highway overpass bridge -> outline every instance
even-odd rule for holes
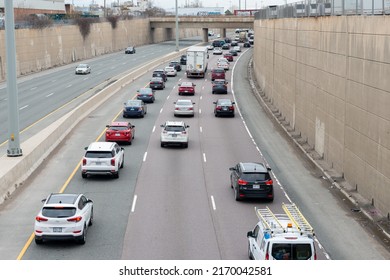
[[[208,42],[208,29],[221,29],[221,37],[226,37],[226,29],[230,29],[243,28],[253,29],[254,17],[252,16],[233,16],[217,15],[215,16],[179,16],[178,19],[179,28],[198,28],[196,29],[202,28],[203,32],[203,36],[202,37],[204,42]],[[150,18],[150,24],[152,31],[151,30],[153,36],[153,30],[157,28],[162,28],[174,30],[176,22],[176,16],[168,16],[166,17],[158,17]]]

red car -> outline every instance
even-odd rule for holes
[[[212,68],[211,75],[211,80],[214,81],[216,79],[225,79],[225,70],[222,68],[214,68],[213,70]]]
[[[107,127],[105,137],[105,141],[108,142],[125,142],[131,145],[134,138],[135,130],[135,126],[128,122],[112,122],[111,125],[109,125],[105,126]]]
[[[180,95],[195,95],[195,84],[191,82],[181,82],[183,83],[179,84],[178,93]]]
[[[233,62],[233,55],[230,53],[224,53],[223,57],[227,59],[227,60],[231,62],[232,60]]]

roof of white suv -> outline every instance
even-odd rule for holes
[[[87,149],[89,151],[111,151],[113,147],[115,144],[115,142],[94,142],[90,144]]]
[[[184,122],[182,121],[166,121],[165,124],[165,126],[185,126]]]

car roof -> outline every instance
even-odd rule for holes
[[[223,68],[217,67],[215,68],[213,68],[212,71],[217,72],[221,72],[225,73],[225,70]]]
[[[151,81],[163,81],[163,78],[161,77],[152,77]]]
[[[239,163],[241,168],[244,173],[251,172],[249,173],[257,172],[261,173],[265,172],[269,172],[263,163],[253,162],[241,162]]]
[[[89,65],[84,63],[83,64],[79,64],[78,67],[87,67]]]
[[[164,69],[155,69],[154,72],[164,72]]]
[[[113,122],[109,125],[112,126],[126,126],[130,123],[126,122]]]
[[[87,151],[111,151],[113,147],[115,144],[115,142],[93,142],[88,146]]]
[[[225,83],[227,81],[224,79],[216,79],[212,82],[216,83],[221,82],[221,83]]]
[[[170,61],[170,63],[180,64],[179,63],[181,62],[177,61]]]
[[[135,99],[131,99],[127,101],[126,104],[130,104],[128,103],[135,104],[142,104],[142,100]]]
[[[229,99],[219,99],[218,98],[217,103],[232,103],[233,101]]]
[[[174,69],[172,70],[176,69],[172,66],[166,66],[165,69]]]
[[[192,100],[188,99],[179,99],[175,101],[178,102],[187,102],[192,104]]]
[[[140,88],[139,91],[140,92],[153,92],[153,89],[149,88],[148,88],[142,87],[144,88]]]
[[[45,202],[45,205],[60,204],[67,204],[74,205],[78,198],[81,194],[73,194],[57,193],[53,193],[49,195]]]

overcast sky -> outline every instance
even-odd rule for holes
[[[203,7],[224,7],[224,9],[227,9],[234,5],[239,8],[239,3],[241,2],[241,9],[248,9],[252,9],[261,8],[262,5],[280,5],[286,2],[284,0],[224,0],[201,0]],[[73,4],[80,6],[87,6],[93,2],[100,5],[104,6],[104,0],[65,0],[65,3]],[[165,9],[174,8],[175,6],[175,0],[152,0],[154,5]],[[186,3],[191,3],[193,0],[178,0],[178,7],[182,6]],[[106,5],[109,6],[113,2],[117,2],[117,0],[106,0]],[[119,0],[120,4],[126,1],[124,0]],[[289,0],[288,2],[298,2],[298,0],[294,1]],[[136,2],[136,0],[133,1]]]

